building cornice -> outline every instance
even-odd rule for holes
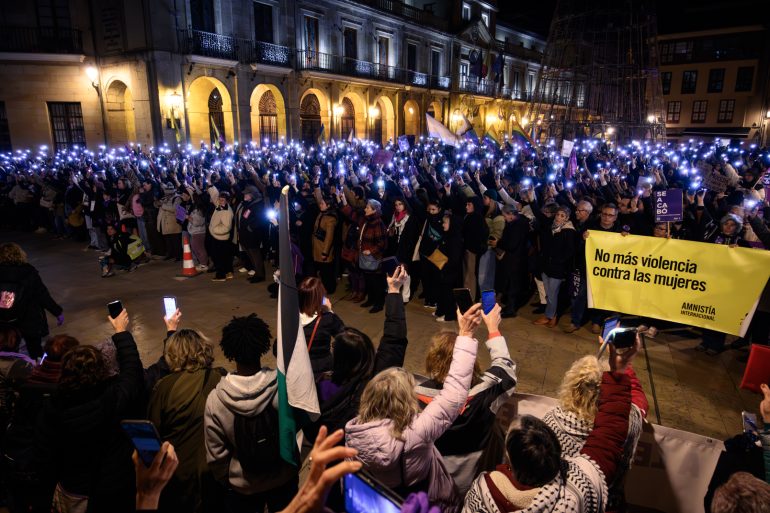
[[[85,62],[87,56],[83,54],[65,54],[13,52],[0,52],[0,61],[38,62],[60,63],[69,64],[79,64]]]

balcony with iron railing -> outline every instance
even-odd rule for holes
[[[501,96],[501,88],[498,83],[491,80],[481,79],[475,76],[467,75],[465,76],[461,76],[458,85],[458,90],[464,92],[492,97]]]
[[[235,61],[245,64],[258,63],[287,67],[291,67],[292,52],[289,47],[247,39],[190,29],[179,30],[179,39],[180,51],[185,54]]]
[[[504,54],[522,59],[531,62],[540,63],[544,54],[539,51],[524,47],[520,45],[516,45],[511,42],[496,41],[496,50]]]
[[[436,16],[433,12],[408,5],[401,1],[397,0],[356,0],[360,3],[388,13],[393,14],[414,22],[418,25],[432,27],[442,31],[448,31],[449,27],[449,23],[447,19]]]
[[[315,71],[369,79],[427,88],[441,89],[448,90],[450,86],[450,78],[431,75],[402,68],[365,61],[327,53],[317,52],[310,50],[297,50],[296,68],[300,70]]]
[[[28,27],[7,27],[0,27],[0,52],[39,53],[66,54],[83,54],[82,34],[80,30],[65,28]]]

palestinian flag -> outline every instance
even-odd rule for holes
[[[286,462],[299,467],[300,463],[297,438],[297,434],[302,427],[321,416],[312,368],[300,318],[297,284],[295,279],[289,231],[289,187],[285,186],[281,192],[278,217],[279,225],[279,243],[280,277],[278,306],[277,367],[278,375],[279,425],[280,455]]]

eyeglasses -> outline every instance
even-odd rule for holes
[[[576,209],[576,212],[583,212],[590,213],[590,211],[586,209]]]
[[[601,216],[604,217],[615,217],[618,215],[615,213],[601,213]]]

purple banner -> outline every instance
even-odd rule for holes
[[[378,165],[387,166],[392,160],[394,156],[394,152],[385,150],[378,150],[373,156],[371,161],[373,165]]]
[[[681,189],[667,189],[669,190],[654,191],[654,200],[655,222],[677,222],[683,220],[683,198]]]

